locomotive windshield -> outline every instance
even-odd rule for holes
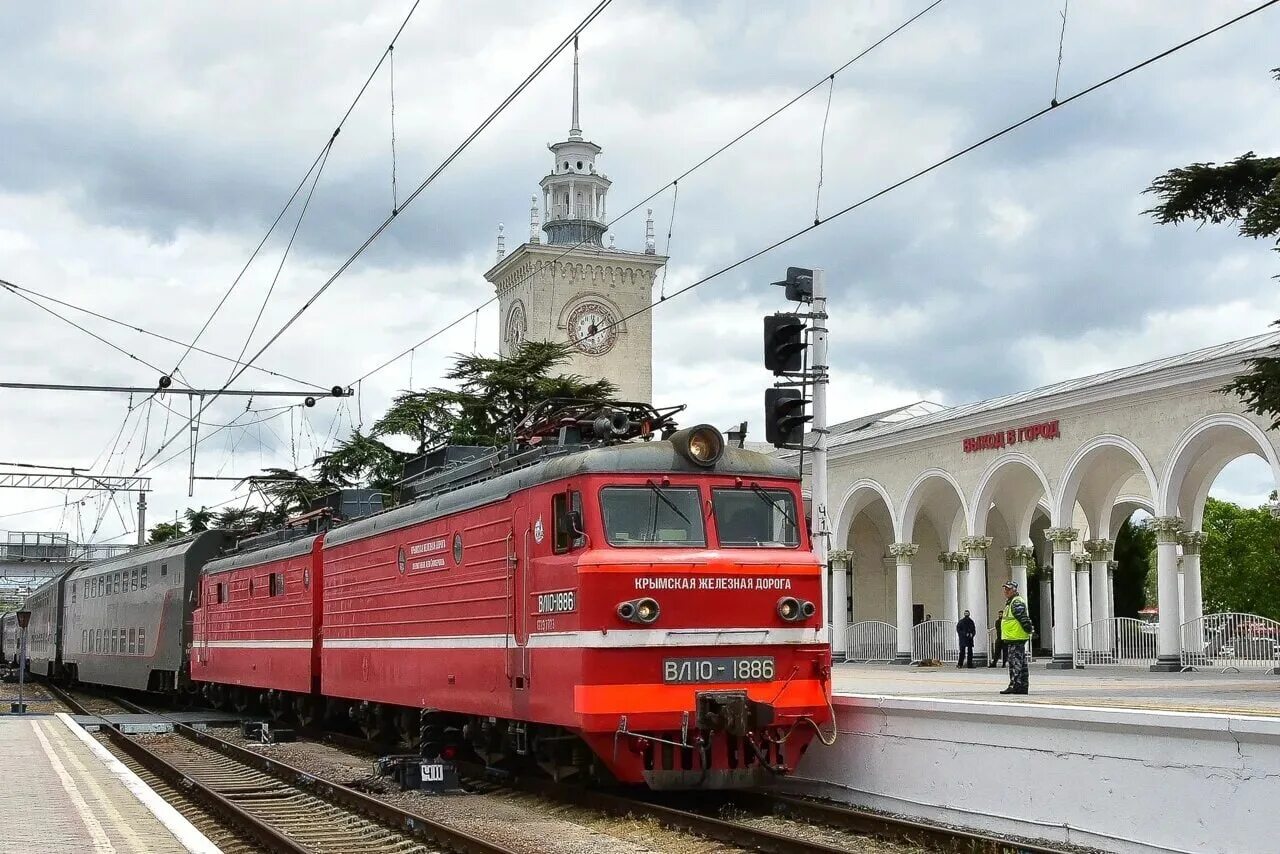
[[[700,511],[700,497],[698,488],[672,487],[661,487],[651,482],[644,487],[609,487],[601,491],[602,516],[608,542],[615,546],[706,546],[706,538],[702,515]]]
[[[748,489],[712,489],[713,505],[721,547],[796,547],[799,542],[794,499],[790,491],[778,489],[764,489],[756,484]]]

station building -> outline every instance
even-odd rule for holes
[[[1123,522],[1140,509],[1148,514],[1158,542],[1159,625],[1144,627],[1152,669],[1176,670],[1186,653],[1183,634],[1204,614],[1199,561],[1205,500],[1216,477],[1228,463],[1246,454],[1261,456],[1280,485],[1280,444],[1266,421],[1246,412],[1238,398],[1220,389],[1247,368],[1246,362],[1280,345],[1280,335],[1269,334],[949,409],[924,403],[835,425],[831,434],[827,515],[833,538],[830,622],[834,648],[853,659],[910,661],[933,656],[925,647],[955,648],[954,621],[968,608],[982,639],[1004,602],[1001,585],[1013,578],[1040,616],[1036,647],[1053,652],[1051,667],[1073,667],[1083,646],[1116,653],[1123,627],[1115,619],[1113,541]],[[986,659],[986,646],[979,641],[974,660]]]

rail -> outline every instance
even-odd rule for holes
[[[1280,674],[1280,622],[1258,615],[1235,612],[1226,612],[1206,615],[1182,624],[1180,628],[1181,644],[1181,664],[1184,669],[1218,669],[1222,671],[1235,671],[1253,670]]]
[[[513,851],[329,780],[322,779],[286,763],[262,755],[174,721],[175,734],[250,771],[272,777],[299,793],[300,808],[305,808],[305,796],[343,810],[348,816],[334,820],[334,830],[350,832],[363,816],[372,822],[366,833],[387,828],[415,840],[461,854],[514,854]],[[291,828],[304,827],[325,836],[322,818],[313,808],[295,822],[275,811],[265,820],[201,780],[201,769],[183,768],[112,727],[104,729],[114,745],[170,784],[206,805],[218,816],[268,850],[300,854],[313,854],[330,846],[313,847],[276,827],[283,822]],[[56,697],[79,714],[87,714],[84,706],[53,684],[48,685]],[[117,698],[116,703],[140,713],[157,714]],[[284,802],[286,795],[269,800]],[[298,833],[299,838],[313,833]]]

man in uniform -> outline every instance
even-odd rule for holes
[[[971,618],[969,610],[965,610],[963,618],[957,622],[957,629],[959,649],[959,659],[957,664],[958,668],[965,666],[966,654],[968,659],[967,668],[974,668],[973,659],[973,649],[976,630],[975,624]]]
[[[1028,694],[1029,678],[1026,655],[1026,644],[1031,635],[1033,625],[1030,619],[1025,599],[1019,594],[1017,582],[1009,581],[1002,586],[1006,599],[1006,605],[1001,614],[998,636],[1004,645],[1009,664],[1010,676],[1010,684],[1000,694]]]

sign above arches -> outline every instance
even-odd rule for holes
[[[962,445],[965,453],[972,453],[977,451],[1002,449],[1008,446],[1043,439],[1048,440],[1060,438],[1059,420],[1055,420],[964,438]]]

